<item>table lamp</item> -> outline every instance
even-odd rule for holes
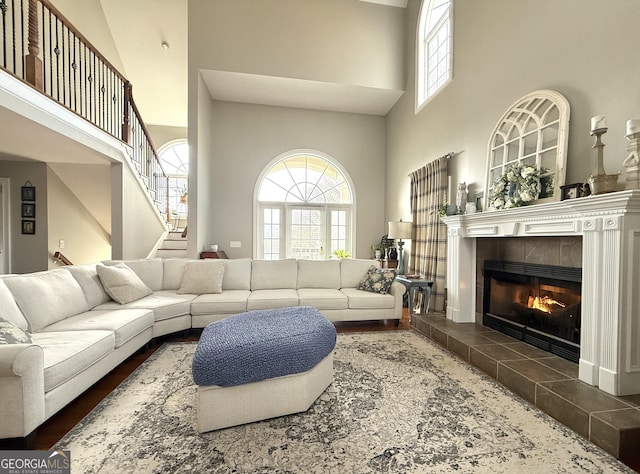
[[[401,220],[397,222],[388,221],[388,225],[389,227],[388,238],[398,240],[398,275],[404,275],[403,248],[404,243],[402,239],[410,240],[412,235],[412,227],[413,223],[409,221],[407,222]]]

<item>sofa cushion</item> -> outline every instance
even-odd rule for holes
[[[229,290],[251,290],[252,260],[249,258],[241,258],[239,259],[228,259],[226,264],[222,287],[224,291]]]
[[[20,328],[14,324],[10,322],[0,318],[0,345],[15,344],[30,344],[32,341],[31,335],[25,330]]]
[[[89,331],[68,331],[32,333],[33,342],[42,347],[44,355],[44,387],[46,393],[69,380],[106,356],[114,350],[115,344],[115,336],[112,331],[102,330],[93,330]]]
[[[163,289],[163,261],[159,258],[154,258],[152,259],[147,259],[125,260],[118,261],[114,260],[102,262],[106,265],[116,265],[120,263],[124,263],[135,272],[138,277],[153,291],[157,291]]]
[[[121,304],[125,304],[139,299],[152,293],[152,290],[139,278],[137,274],[124,263],[119,263],[111,266],[101,265],[97,265],[97,273],[106,292],[117,302]]]
[[[196,260],[183,258],[173,258],[169,259],[164,259],[163,262],[164,267],[163,272],[163,281],[162,290],[177,290],[182,284],[183,277],[186,264]]]
[[[373,265],[371,265],[368,271],[362,278],[356,287],[356,289],[372,292],[383,294],[387,294],[396,276],[396,272],[395,269],[387,269],[379,268]]]
[[[95,310],[138,309],[148,309],[153,311],[155,321],[163,320],[185,315],[190,313],[190,303],[197,296],[190,294],[184,294],[180,295],[173,291],[158,291],[137,300],[124,305],[120,305],[112,301],[98,306],[92,309]]]
[[[251,274],[251,290],[288,289],[296,290],[297,284],[297,261],[294,259],[286,259],[284,260],[253,260]]]
[[[28,323],[17,304],[12,294],[5,284],[2,277],[0,279],[0,315],[6,320],[12,323],[21,329],[26,330],[28,329]]]
[[[222,283],[225,270],[226,261],[219,259],[207,259],[187,263],[185,267],[183,279],[181,287],[177,291],[178,294],[196,294],[196,295],[213,293],[218,294],[222,292]]]
[[[191,315],[197,315],[233,314],[245,312],[247,307],[247,300],[250,294],[249,290],[226,290],[219,294],[205,294],[197,296],[191,303]]]
[[[295,306],[298,306],[299,301],[297,290],[293,289],[254,290],[251,293],[247,300],[247,311],[262,309],[270,309]]]
[[[77,265],[68,266],[67,269],[78,282],[80,285],[84,293],[90,308],[102,303],[109,301],[111,298],[104,289],[96,270],[96,264],[89,264],[85,265]]]
[[[395,305],[395,298],[390,294],[384,294],[369,292],[352,288],[344,288],[340,290],[348,297],[348,305],[349,309],[393,309]]]
[[[331,289],[327,288],[323,289],[315,288],[301,288],[297,290],[299,298],[299,306],[311,306],[317,308],[318,310],[333,309],[348,309],[348,297],[338,289]]]
[[[332,259],[334,260],[298,260],[298,275],[297,288],[325,288],[340,289],[340,260]]]
[[[341,275],[341,288],[355,288],[359,283],[363,276],[368,270],[370,266],[374,265],[378,267],[381,265],[377,260],[357,259],[351,259],[346,258],[340,259]]]
[[[34,333],[47,326],[67,317],[87,311],[89,307],[83,291],[80,285],[67,269],[54,270],[4,278],[4,282],[13,295],[18,305],[28,322],[30,332]]]
[[[144,309],[118,309],[116,310],[98,310],[90,311],[64,319],[45,328],[42,332],[78,331],[95,330],[108,330],[114,332],[115,338],[115,348],[119,347],[143,331],[153,326],[154,322],[154,315],[152,310]]]

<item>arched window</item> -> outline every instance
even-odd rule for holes
[[[342,252],[352,252],[352,240],[353,196],[349,178],[337,162],[317,151],[296,151],[284,154],[272,161],[265,169],[256,186],[256,236],[255,255],[261,259],[301,258],[306,259],[326,259]]]
[[[419,17],[417,44],[416,87],[416,111],[420,110],[423,105],[452,79],[453,52],[452,43],[453,15],[453,0],[423,0]]]
[[[167,214],[174,227],[185,227],[188,211],[188,183],[189,161],[189,152],[187,140],[179,140],[170,143],[160,149],[158,155],[164,171],[168,178],[168,205]]]

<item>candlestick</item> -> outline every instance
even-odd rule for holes
[[[606,128],[606,119],[604,115],[596,115],[598,116],[594,116],[591,120],[591,131],[593,131]]]
[[[588,180],[592,195],[612,192],[617,190],[617,183],[618,175],[614,174],[610,175],[605,172],[603,165],[603,156],[604,144],[601,137],[607,132],[607,128],[602,126],[607,124],[603,116],[599,116],[592,119],[592,126],[596,125],[601,127],[591,131],[590,135],[595,136],[595,143],[592,148],[596,150],[593,173]]]
[[[632,136],[632,138],[639,138],[633,136],[640,133],[640,118],[634,118],[636,119],[631,119],[627,120],[626,125],[626,134],[625,134],[627,137]]]

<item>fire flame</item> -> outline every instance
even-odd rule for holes
[[[544,312],[551,313],[555,306],[559,306],[559,307],[563,308],[567,305],[555,299],[546,296],[542,297],[538,296],[529,296],[528,301],[528,307],[539,310]]]

